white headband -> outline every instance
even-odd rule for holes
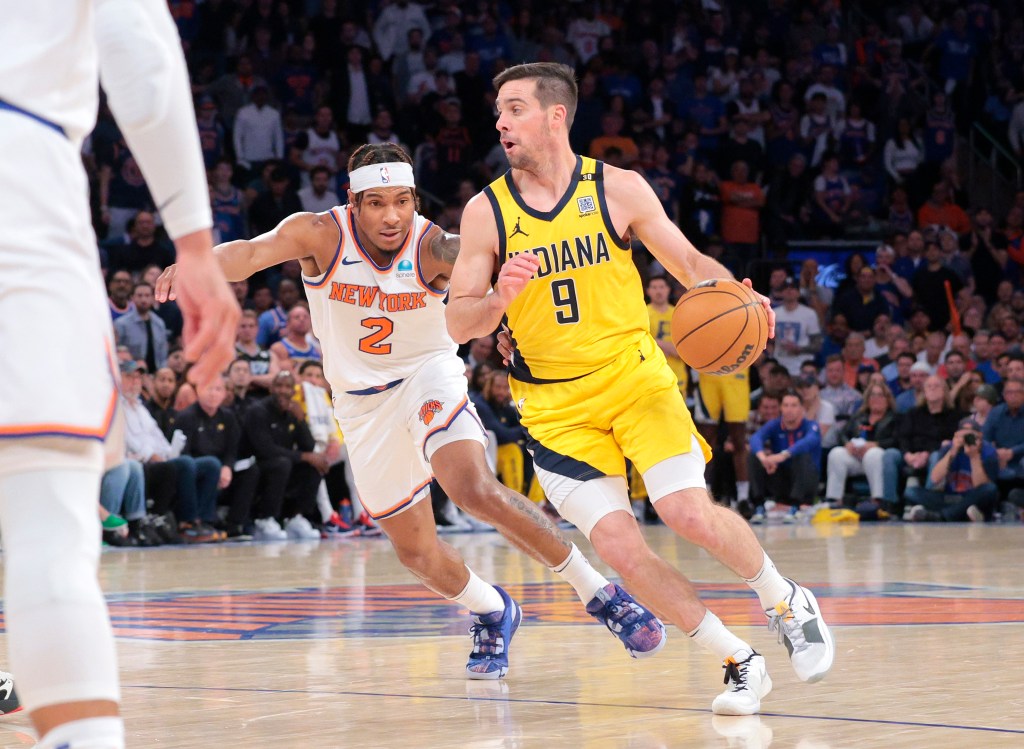
[[[361,166],[349,174],[351,192],[357,194],[373,187],[415,187],[413,169],[410,164],[402,162],[390,162]]]

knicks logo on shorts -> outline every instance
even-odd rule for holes
[[[430,400],[423,403],[419,410],[419,420],[426,425],[429,425],[433,419],[435,414],[440,412],[443,408],[443,402],[436,400]]]

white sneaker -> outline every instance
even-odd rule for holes
[[[786,578],[793,590],[792,594],[774,608],[766,611],[770,631],[777,630],[779,634],[779,642],[785,645],[789,653],[794,670],[801,680],[811,683],[821,680],[833,666],[835,648],[834,638],[824,620],[815,598],[809,590]]]
[[[20,711],[21,707],[19,699],[15,691],[13,676],[9,673],[0,670],[0,715],[4,715]]]
[[[254,519],[255,530],[254,535],[254,540],[273,541],[282,541],[288,539],[288,535],[280,526],[275,518]]]
[[[723,666],[726,672],[724,682],[727,686],[726,690],[713,700],[712,711],[717,715],[754,715],[760,711],[760,701],[772,690],[772,681],[768,674],[763,656],[754,653],[739,663],[732,658],[727,658]]]
[[[966,513],[969,520],[974,523],[985,523],[985,516],[982,510],[975,505],[972,505],[967,508]]]
[[[286,537],[291,539],[300,540],[320,540],[321,537],[320,532],[313,528],[309,520],[304,515],[296,515],[286,522],[285,527]]]

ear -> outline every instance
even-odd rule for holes
[[[565,106],[561,104],[556,104],[552,106],[549,120],[551,124],[564,124],[567,116],[567,110]]]
[[[347,201],[349,205],[356,205],[356,197],[352,190],[348,188],[347,193]]]

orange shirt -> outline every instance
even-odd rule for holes
[[[636,142],[631,138],[624,136],[599,136],[592,141],[589,152],[589,157],[604,161],[607,150],[612,147],[617,147],[622,151],[624,163],[630,164],[638,158],[639,152]]]
[[[763,201],[763,192],[757,184],[752,182],[741,184],[730,181],[721,182],[720,191],[722,206],[722,237],[725,242],[730,243],[757,244],[760,235],[759,224],[760,208],[737,205],[731,202],[735,195]]]
[[[918,212],[918,227],[921,228],[933,225],[939,225],[948,227],[958,234],[968,233],[971,227],[970,220],[962,208],[954,203],[948,202],[940,207],[936,207],[930,201],[922,205]]]

